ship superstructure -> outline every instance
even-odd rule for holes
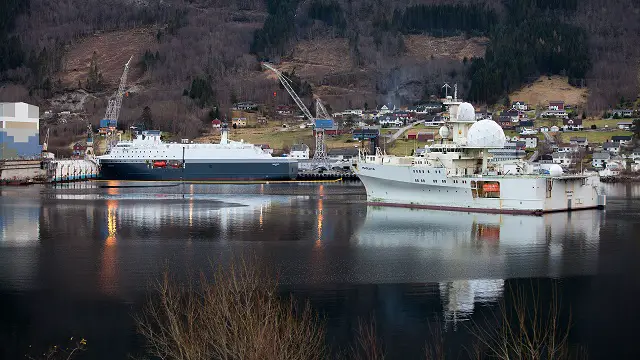
[[[506,140],[503,129],[493,120],[476,121],[474,108],[471,104],[453,100],[445,103],[449,108],[449,113],[439,131],[441,139],[434,144],[425,146],[425,150],[420,156],[406,156],[402,157],[384,154],[378,149],[376,154],[362,154],[354,170],[366,188],[368,202],[373,205],[382,205],[429,208],[467,211],[540,214],[546,212],[604,207],[606,200],[599,190],[599,177],[580,174],[565,174],[559,165],[537,165],[521,160],[489,162],[491,155],[488,150],[503,148]]]
[[[101,178],[117,180],[182,180],[201,181],[224,180],[262,180],[295,179],[298,171],[297,159],[273,156],[259,146],[241,141],[233,141],[228,139],[228,128],[221,128],[221,140],[219,144],[167,143],[162,141],[160,131],[151,130],[139,132],[133,141],[120,141],[105,155],[98,157],[101,169]]]

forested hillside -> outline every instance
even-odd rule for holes
[[[636,100],[638,92],[638,13],[640,7],[635,0],[608,1],[602,0],[511,0],[459,1],[269,0],[154,0],[140,1],[118,0],[6,0],[0,6],[0,100],[27,100],[48,107],[48,99],[79,91],[87,93],[84,116],[96,124],[123,68],[105,61],[127,55],[105,54],[119,50],[136,51],[131,96],[123,103],[122,125],[140,121],[146,106],[145,119],[151,125],[187,135],[197,135],[202,126],[236,100],[250,100],[273,104],[291,101],[271,75],[260,70],[259,61],[267,60],[277,64],[306,86],[305,98],[311,106],[313,93],[320,96],[334,108],[380,104],[386,102],[417,103],[439,94],[443,81],[457,82],[462,96],[479,103],[501,102],[506,94],[543,75],[567,75],[571,84],[589,87],[588,111],[600,111],[628,99]],[[138,46],[118,42],[120,37],[101,36],[115,31],[124,32],[120,39],[149,39]],[[90,43],[96,54],[76,49]],[[152,35],[137,38],[126,31]]]

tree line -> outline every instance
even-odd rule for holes
[[[252,44],[250,49],[251,53],[255,54],[261,57],[267,57],[275,55],[281,55],[285,52],[285,47],[290,37],[294,35],[295,31],[295,15],[298,4],[298,0],[266,0],[268,15],[261,29],[257,29],[254,33]]]
[[[494,11],[481,4],[461,4],[453,5],[446,4],[442,5],[416,5],[408,7],[404,10],[396,9],[393,14],[391,22],[392,27],[406,34],[419,34],[426,33],[436,36],[450,36],[465,33],[472,35],[486,35],[498,22],[498,16]]]

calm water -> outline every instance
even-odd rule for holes
[[[444,329],[447,340],[457,345],[468,342],[467,324],[489,317],[511,288],[534,285],[545,302],[551,299],[552,278],[557,280],[563,308],[570,309],[573,320],[572,341],[587,346],[592,358],[640,358],[637,342],[640,326],[640,185],[613,185],[604,187],[610,201],[606,210],[555,214],[542,217],[478,214],[368,207],[360,184],[234,185],[184,185],[160,188],[102,188],[103,183],[86,183],[57,187],[0,188],[0,359],[22,358],[32,344],[37,347],[61,343],[70,336],[83,336],[89,340],[89,349],[82,358],[122,359],[141,350],[131,317],[146,297],[148,284],[167,267],[181,277],[250,250],[262,261],[278,272],[283,292],[307,300],[326,317],[330,342],[337,347],[349,343],[359,319],[374,317],[391,358],[418,358],[434,324]]]

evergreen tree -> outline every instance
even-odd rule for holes
[[[153,127],[153,118],[151,110],[149,106],[145,106],[142,112],[140,119],[140,121],[143,125],[145,129],[152,129]]]
[[[97,53],[94,51],[92,55],[92,59],[91,59],[87,82],[87,86],[88,90],[95,91],[101,90],[104,82],[102,74],[98,68],[97,57]]]

